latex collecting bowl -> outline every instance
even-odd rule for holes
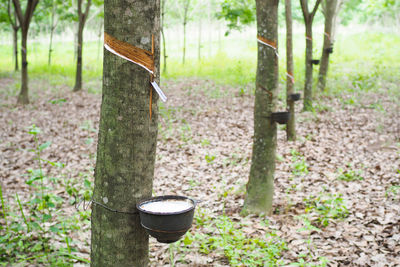
[[[289,99],[293,101],[297,101],[300,100],[301,96],[301,94],[299,93],[294,93],[289,95]]]
[[[165,243],[172,243],[178,241],[191,227],[193,220],[194,213],[197,202],[190,198],[183,196],[166,195],[168,196],[163,196],[155,197],[142,201],[136,205],[139,211],[141,224],[145,229],[148,234],[157,239],[158,242]]]
[[[280,124],[286,124],[289,120],[291,115],[290,112],[286,111],[284,112],[275,112],[271,114],[271,116],[272,120]]]

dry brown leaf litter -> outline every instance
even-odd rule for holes
[[[399,152],[400,130],[400,114],[397,99],[383,93],[368,93],[354,105],[342,105],[347,96],[343,96],[344,100],[332,98],[322,98],[320,104],[324,109],[317,113],[299,113],[298,118],[298,142],[286,142],[283,129],[278,132],[278,157],[275,182],[275,214],[269,217],[270,225],[287,243],[289,248],[283,256],[287,263],[296,259],[299,254],[308,250],[307,240],[311,238],[314,255],[328,258],[330,266],[400,266],[400,196],[388,193],[389,188],[400,184],[400,159]],[[160,127],[154,185],[155,195],[182,194],[203,200],[202,209],[215,216],[222,214],[223,210],[235,220],[243,220],[238,214],[244,198],[244,190],[248,177],[252,147],[253,97],[236,95],[233,88],[223,87],[208,81],[185,80],[168,82],[165,86],[169,99],[162,112],[164,116],[160,121]],[[43,130],[40,136],[41,141],[51,141],[52,145],[43,152],[45,158],[67,164],[62,173],[67,177],[77,177],[79,173],[90,172],[94,165],[100,104],[100,96],[85,93],[73,94],[61,88],[59,93],[34,91],[34,102],[26,107],[14,105],[15,98],[6,95],[14,81],[2,78],[0,85],[7,92],[1,94],[0,121],[0,177],[7,199],[11,199],[14,192],[27,196],[30,188],[24,184],[26,169],[35,167],[32,153],[27,150],[34,146],[33,137],[26,133],[29,126],[35,124]],[[335,220],[320,231],[298,231],[303,225],[297,216],[305,213],[304,199],[319,192],[342,194],[350,213],[346,220]],[[192,251],[183,257],[192,266],[223,266],[228,264],[225,259]],[[159,244],[151,239],[151,262],[153,266],[169,265],[168,246]],[[303,156],[308,166],[309,173],[301,176],[293,175],[292,153],[294,149]],[[262,235],[267,229],[259,224],[259,217],[249,216],[250,224],[242,230],[250,236]],[[342,181],[337,179],[340,170],[359,169],[364,180]],[[85,233],[74,233],[74,239],[80,240],[79,249],[83,256],[89,257],[88,229]],[[221,97],[212,99],[210,92],[218,87]],[[371,108],[375,100],[379,98],[382,109]],[[65,103],[52,104],[48,101],[62,98],[66,99]],[[46,166],[50,174],[58,170]],[[66,207],[65,212],[73,212],[72,207]],[[207,231],[195,227],[194,231]],[[228,190],[227,198],[222,196]]]

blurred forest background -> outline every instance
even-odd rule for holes
[[[317,89],[318,66],[314,67],[313,94],[314,101],[311,109],[304,113],[298,104],[297,141],[286,142],[285,125],[279,127],[273,216],[239,216],[249,174],[252,144],[254,95],[257,60],[257,36],[255,20],[255,2],[250,0],[160,0],[162,17],[161,52],[161,86],[169,98],[167,103],[159,103],[160,117],[154,188],[154,195],[178,193],[204,200],[196,212],[194,226],[181,241],[171,245],[163,245],[151,240],[150,261],[152,266],[270,266],[284,265],[305,266],[399,266],[400,240],[400,53],[400,0],[343,0],[332,37],[333,48],[324,91]],[[40,0],[31,16],[27,40],[29,105],[17,105],[22,84],[21,75],[21,43],[23,31],[13,2],[19,2],[23,13],[32,0],[0,0],[0,193],[1,199],[0,266],[87,266],[90,262],[90,210],[85,207],[92,195],[99,115],[102,89],[104,12],[102,0]],[[305,27],[300,1],[292,1],[293,22],[294,90],[303,94],[305,78]],[[279,108],[285,109],[286,47],[285,1],[279,1]],[[320,59],[323,52],[324,29],[323,0],[313,22],[313,59]],[[77,87],[77,60],[82,57],[82,83]],[[80,26],[83,31],[83,44],[78,46]]]

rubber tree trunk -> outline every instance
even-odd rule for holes
[[[185,62],[186,48],[186,27],[187,23],[185,20],[183,23],[183,42],[182,57],[182,63],[184,66]]]
[[[310,38],[306,38],[306,42],[305,63],[306,67],[305,74],[304,97],[304,111],[308,111],[312,110],[312,92],[313,74],[312,53],[313,49],[312,32],[312,24],[307,22],[306,27],[306,37]]]
[[[198,37],[198,60],[200,63],[201,59],[201,45],[202,41],[201,41],[202,25],[202,21],[200,17],[199,22]]]
[[[29,104],[28,85],[28,73],[27,50],[27,39],[30,23],[39,0],[28,0],[26,4],[25,12],[23,13],[20,2],[19,0],[13,0],[13,4],[18,23],[21,27],[21,36],[22,34],[21,43],[21,59],[22,63],[21,70],[21,88],[20,93],[17,100],[17,103],[22,104]]]
[[[52,50],[53,36],[55,28],[55,27],[52,26],[51,28],[50,35],[49,49],[48,54],[48,64],[50,67],[51,63],[51,58]]]
[[[75,81],[75,85],[73,90],[74,92],[79,91],[82,89],[82,54],[83,34],[83,28],[80,23],[78,28],[77,41],[77,61],[76,70]]]
[[[321,0],[316,0],[313,10],[309,13],[308,4],[308,0],[300,0],[303,15],[305,23],[306,31],[306,43],[305,62],[306,67],[305,74],[304,97],[303,102],[303,110],[308,111],[312,110],[312,95],[313,73],[313,66],[311,61],[312,59],[313,42],[312,37],[312,26],[315,14],[320,4]]]
[[[291,116],[287,124],[286,130],[287,134],[287,140],[293,141],[296,139],[295,116],[295,102],[290,99],[290,95],[294,93],[294,79],[289,76],[290,74],[293,78],[294,76],[293,51],[292,17],[291,0],[285,0],[286,29],[286,55],[287,73],[288,73],[286,81],[287,105],[288,109],[291,114]]]
[[[101,108],[93,200],[117,211],[134,212],[138,201],[151,196],[154,170],[158,124],[158,118],[157,93],[153,92],[152,116],[150,121],[149,109],[150,93],[150,74],[141,67],[104,50],[102,103]],[[91,266],[148,266],[148,236],[140,224],[139,215],[112,212],[99,205],[93,205],[92,220]],[[151,51],[152,35],[154,35],[155,47],[155,80],[159,83],[159,43],[160,39],[159,0],[152,1],[144,0],[104,0],[104,24],[105,32],[119,40],[126,42],[140,48]]]
[[[258,43],[258,57],[256,81],[254,116],[254,134],[252,160],[249,180],[247,186],[247,191],[242,214],[253,213],[259,214],[261,213],[270,214],[272,210],[272,203],[274,190],[275,157],[277,134],[277,129],[276,124],[270,119],[271,113],[275,110],[278,85],[278,58],[274,50],[264,44]],[[278,8],[279,0],[256,0],[257,18],[257,31],[258,35],[269,40],[277,45],[278,37]]]
[[[339,10],[338,0],[325,0],[324,12],[325,20],[324,31],[324,35],[323,48],[321,57],[320,64],[318,79],[318,83],[317,87],[320,91],[324,91],[326,86],[326,78],[328,70],[330,53],[329,50],[331,47],[333,50],[333,43],[334,29],[336,20],[335,19]]]
[[[188,20],[188,13],[190,4],[190,0],[186,0],[184,4],[184,9],[183,26],[183,51],[182,49],[183,54],[182,58],[182,62],[183,66],[185,64],[186,46],[186,27]]]
[[[13,25],[12,29],[13,33],[13,51],[15,63],[15,71],[17,71],[19,70],[18,55],[18,33],[19,27],[14,27]]]
[[[17,103],[22,104],[28,104],[29,102],[28,87],[28,72],[27,51],[27,38],[28,32],[23,29],[22,29],[21,50],[21,59],[22,63],[21,70],[21,89],[20,93],[18,97]]]
[[[83,38],[83,32],[87,17],[88,17],[90,7],[91,3],[91,0],[87,0],[85,12],[82,12],[82,2],[85,0],[78,0],[78,14],[79,20],[77,36],[77,63],[76,67],[75,84],[73,91],[76,92],[81,90],[82,88],[82,58]]]

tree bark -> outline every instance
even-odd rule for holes
[[[13,26],[12,25],[13,35],[13,51],[15,63],[15,71],[17,71],[19,70],[18,57],[18,33],[19,27],[17,28]]]
[[[312,92],[313,74],[312,55],[313,46],[312,35],[312,26],[314,17],[318,8],[320,4],[321,0],[317,0],[313,8],[312,12],[309,12],[308,5],[308,0],[300,0],[303,15],[305,23],[306,31],[306,42],[305,63],[306,67],[305,76],[304,94],[303,105],[303,111],[309,111],[313,109],[312,102]]]
[[[186,46],[186,27],[188,19],[188,13],[190,4],[190,0],[186,0],[184,7],[183,27],[183,52],[182,62],[183,66],[185,64]]]
[[[28,73],[27,50],[27,40],[28,32],[30,24],[34,11],[35,10],[39,0],[28,0],[26,8],[24,14],[21,8],[20,1],[18,0],[13,0],[13,2],[15,13],[21,27],[22,38],[21,39],[21,62],[22,60],[21,69],[21,90],[17,100],[17,104],[29,104],[28,85]]]
[[[184,66],[185,62],[186,48],[186,24],[187,24],[185,20],[183,23],[183,43],[182,58],[182,63]]]
[[[286,30],[286,53],[287,73],[293,77],[294,77],[293,55],[292,20],[291,0],[285,0]],[[295,102],[290,99],[290,95],[294,93],[294,78],[292,78],[287,75],[286,83],[286,87],[287,99],[286,101],[288,109],[291,114],[291,116],[287,124],[286,130],[287,134],[287,140],[293,141],[296,140],[295,117]]]
[[[318,79],[318,84],[317,88],[321,91],[324,91],[326,86],[326,78],[328,70],[330,53],[328,50],[329,48],[333,48],[333,44],[334,28],[336,20],[335,19],[339,10],[341,0],[325,0],[324,11],[325,20],[324,31],[324,35],[323,48],[321,57],[320,64]]]
[[[198,38],[198,60],[200,63],[201,59],[201,41],[202,25],[202,21],[200,17],[199,21],[199,25]]]
[[[103,91],[100,120],[93,200],[118,211],[134,212],[138,201],[151,196],[154,170],[158,124],[158,117],[157,94],[152,93],[152,115],[150,120],[149,108],[150,94],[149,73],[141,67],[104,50],[103,77]],[[98,205],[93,205],[92,217],[91,266],[148,266],[148,236],[140,224],[139,214],[114,213]],[[141,0],[104,0],[104,24],[105,32],[119,40],[126,42],[143,49],[151,51],[152,43],[152,35],[154,35],[155,51],[154,55],[155,79],[159,83],[160,33],[160,0],[153,1]]]
[[[303,102],[304,107],[303,107],[305,111],[309,111],[312,110],[312,92],[313,74],[312,53],[313,49],[312,32],[312,26],[313,25],[308,22],[306,25],[306,37],[310,38],[306,38],[306,42],[305,63],[306,67],[305,74],[304,98],[304,104]]]
[[[53,1],[52,10],[51,18],[50,33],[49,49],[48,54],[48,64],[50,67],[51,63],[52,45],[53,41],[53,35],[57,25],[57,23],[55,20],[56,7],[57,3]]]
[[[91,0],[87,0],[85,12],[82,12],[82,1],[84,0],[78,0],[78,14],[79,20],[77,38],[77,63],[75,81],[75,85],[73,91],[76,92],[81,90],[82,88],[82,57],[83,37],[83,32],[86,20],[88,16],[91,3]]]
[[[14,10],[12,13],[11,6],[11,0],[8,0],[7,4],[7,8],[9,20],[12,28],[13,36],[13,52],[15,64],[15,71],[19,71],[18,54],[18,32],[20,28],[20,24],[18,21],[17,13],[14,6]]]
[[[253,213],[259,214],[261,213],[270,214],[272,210],[272,204],[274,189],[275,157],[277,133],[276,123],[271,120],[271,113],[275,110],[277,99],[278,77],[278,58],[273,49],[263,44],[258,43],[258,56],[255,97],[254,118],[254,132],[252,162],[249,179],[247,186],[247,191],[242,214]],[[261,36],[277,44],[278,38],[278,8],[279,0],[256,0],[257,18],[257,28],[258,36]]]
[[[27,35],[28,33],[22,29],[21,51],[21,58],[22,62],[21,71],[21,89],[20,93],[18,97],[17,103],[22,104],[28,104],[29,102],[28,87],[28,72],[27,51]]]

